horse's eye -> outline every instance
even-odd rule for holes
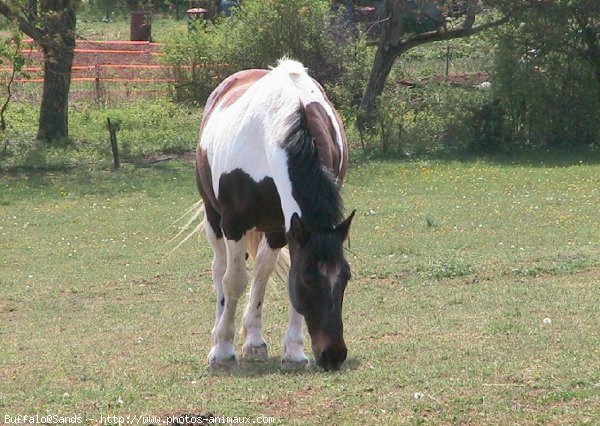
[[[302,280],[304,284],[308,285],[312,285],[318,281],[319,277],[317,272],[313,270],[308,270],[303,272],[302,276]]]

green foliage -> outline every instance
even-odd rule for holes
[[[161,155],[174,155],[194,150],[201,110],[174,103],[164,99],[139,101],[137,104],[123,105],[116,107],[97,107],[89,105],[81,105],[71,110],[70,119],[72,145],[67,147],[50,147],[36,140],[32,117],[37,117],[38,108],[23,104],[16,104],[8,111],[9,127],[1,136],[0,145],[0,168],[11,169],[23,167],[27,168],[60,169],[83,164],[97,164],[101,167],[112,160],[107,127],[107,118],[120,122],[120,128],[117,134],[121,158],[125,161],[137,161]]]
[[[0,104],[0,131],[5,131],[7,126],[5,114],[12,97],[12,84],[15,76],[22,71],[25,64],[25,58],[21,52],[22,46],[22,33],[16,29],[13,29],[11,36],[3,40],[0,44],[0,66],[4,65],[12,67],[12,74],[5,83],[6,89],[6,98]]]
[[[17,72],[21,71],[25,63],[25,57],[21,54],[22,44],[22,33],[19,31],[14,29],[9,37],[3,39],[0,45],[0,65],[11,65]]]
[[[450,86],[443,82],[439,83],[433,82],[411,88],[403,86],[389,87],[381,98],[376,120],[375,136],[379,141],[382,154],[409,155],[420,155],[442,151],[464,150],[467,144],[473,137],[469,121],[473,109],[477,108],[485,95],[473,90],[471,86],[459,87]]]
[[[584,1],[552,1],[542,10],[529,10],[518,16],[517,25],[506,29],[501,34],[499,45],[495,53],[495,64],[493,76],[493,97],[475,120],[480,136],[477,148],[489,152],[505,152],[517,149],[536,147],[550,147],[559,145],[580,146],[597,146],[600,135],[600,51],[597,44],[600,39],[600,24],[597,19],[597,14],[600,10],[598,4]]]
[[[203,101],[223,77],[235,71],[248,68],[266,68],[274,65],[279,58],[286,56],[302,61],[314,77],[322,82],[331,81],[340,73],[339,57],[340,50],[331,37],[329,26],[330,19],[328,2],[321,0],[270,0],[266,1],[248,0],[243,3],[243,7],[235,11],[232,17],[219,19],[213,23],[205,20],[197,22],[188,32],[181,31],[174,34],[166,47],[166,62],[176,66],[179,82],[177,95],[181,99]]]
[[[497,64],[494,77],[494,98],[482,112],[480,118],[481,134],[480,147],[487,151],[500,152],[518,148],[564,145],[585,145],[597,143],[600,133],[600,103],[598,83],[587,65],[577,58],[563,55],[555,52],[546,52],[539,56],[534,56],[535,50],[529,50],[529,56],[523,45],[504,38],[497,52]]]
[[[347,131],[353,131],[349,127],[353,125],[360,102],[372,65],[375,49],[367,46],[367,37],[359,36],[355,38],[345,37],[341,49],[341,55],[343,59],[340,63],[341,67],[341,71],[337,79],[326,84],[326,90],[328,96],[336,106],[338,111],[346,123]]]
[[[403,157],[433,153],[463,151],[469,149],[476,135],[476,130],[473,125],[473,117],[490,98],[489,92],[475,90],[474,85],[481,80],[480,74],[489,67],[491,62],[489,54],[491,43],[488,39],[476,38],[429,44],[407,52],[391,71],[384,91],[379,99],[372,124],[360,136],[363,150],[368,156]],[[448,47],[450,47],[450,75],[446,81],[445,76]],[[356,113],[356,106],[347,107],[345,102],[343,109],[348,116]],[[370,51],[366,56],[368,76],[373,55]],[[367,77],[359,83],[364,90]]]

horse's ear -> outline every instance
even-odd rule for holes
[[[348,237],[351,223],[356,212],[356,210],[354,210],[348,217],[347,219],[346,219],[335,228],[335,231],[339,233],[342,237],[343,242]]]
[[[291,219],[290,233],[296,242],[303,246],[304,246],[307,240],[308,234],[300,218],[297,213],[294,213]]]

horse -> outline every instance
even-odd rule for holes
[[[262,308],[266,285],[272,272],[279,266],[288,277],[289,321],[284,340],[284,352],[281,362],[284,369],[304,368],[309,362],[304,349],[303,317],[310,335],[316,364],[326,370],[339,370],[348,355],[343,335],[342,306],[344,292],[351,275],[349,265],[344,256],[343,244],[348,236],[354,212],[344,219],[340,191],[348,162],[347,143],[341,119],[319,84],[310,77],[301,62],[283,58],[274,68],[243,70],[228,77],[210,94],[204,109],[196,152],[195,175],[204,210],[204,230],[213,252],[212,278],[217,297],[215,319],[208,362],[211,368],[229,368],[237,364],[233,340],[235,332],[234,319],[238,301],[247,285],[246,260],[249,253],[255,259],[248,303],[243,316],[241,332],[245,339],[242,349],[242,360],[264,360],[268,358],[267,344],[262,333]]]

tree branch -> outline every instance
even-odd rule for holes
[[[44,36],[44,32],[39,29],[31,22],[7,3],[4,1],[0,1],[0,14],[11,20],[15,20],[18,26],[21,31],[29,36],[36,41],[40,41]]]
[[[405,52],[419,45],[437,41],[441,41],[465,37],[493,28],[500,26],[506,23],[511,19],[507,14],[506,16],[485,24],[480,25],[474,28],[462,27],[445,31],[439,31],[439,30],[416,34],[411,35],[410,37],[404,40],[397,46],[391,47],[396,50],[398,54]]]

